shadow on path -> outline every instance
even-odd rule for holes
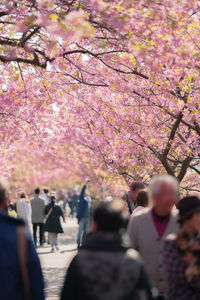
[[[64,282],[64,278],[66,273],[67,268],[43,268],[43,272],[45,279],[45,286],[46,286],[45,290],[46,294],[46,298],[51,298],[58,297],[58,300],[62,289],[62,287]]]

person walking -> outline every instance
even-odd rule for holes
[[[58,234],[64,232],[62,226],[61,227],[60,217],[62,217],[64,222],[65,222],[65,217],[63,212],[60,206],[58,205],[56,205],[56,198],[54,195],[50,197],[51,201],[50,204],[47,205],[45,209],[45,215],[47,215],[47,219],[44,228],[45,231],[49,232],[49,238],[52,249],[51,251],[53,252],[56,250],[54,249],[59,250],[58,243]]]
[[[31,218],[32,214],[30,202],[26,197],[25,193],[23,192],[21,192],[20,196],[20,200],[19,198],[16,203],[17,213],[18,218],[20,218],[24,221],[25,225],[25,228],[28,234],[29,232],[30,236],[32,231],[31,229],[32,225],[32,220]]]
[[[145,189],[145,185],[141,182],[135,181],[130,185],[130,191],[124,195],[122,199],[126,201],[130,215],[131,215],[137,206],[136,202],[136,198],[139,191],[143,189]]]
[[[77,240],[78,248],[80,248],[84,239],[84,238],[87,233],[89,229],[91,216],[92,212],[92,202],[91,198],[87,195],[86,191],[87,187],[87,184],[85,184],[82,189],[80,194],[79,201],[78,209],[77,213],[77,217],[79,226]],[[91,182],[88,179],[87,183]]]
[[[119,300],[124,299],[129,300],[156,299],[157,294],[151,285],[144,265],[138,253],[134,250],[129,248],[122,233],[123,228],[125,228],[128,221],[129,215],[125,210],[123,201],[114,200],[110,202],[101,202],[94,211],[92,231],[86,236],[81,249],[72,261],[68,269],[61,295],[61,300]]]
[[[40,240],[40,246],[42,246],[44,241],[44,218],[45,204],[45,200],[41,197],[40,196],[40,190],[41,189],[37,188],[35,190],[35,196],[31,201],[32,215],[33,233],[33,238],[36,246],[37,248],[37,230],[39,226]]]
[[[29,299],[34,300],[44,300],[44,282],[40,264],[34,245],[30,236],[26,234],[23,220],[13,218],[8,216],[8,208],[9,204],[8,191],[9,188],[6,180],[0,177],[0,254],[0,299],[5,300],[25,300]]]
[[[164,248],[164,262],[168,279],[167,300],[183,300],[187,299],[192,300],[198,300],[200,297],[200,260],[199,262],[200,254],[200,239],[199,235],[200,229],[200,199],[196,196],[188,196],[181,199],[177,206],[179,213],[179,220],[180,228],[177,234],[172,234],[167,237]]]
[[[153,177],[149,187],[149,195],[154,207],[145,209],[133,216],[130,220],[128,228],[128,232],[131,242],[132,247],[140,253],[143,259],[154,286],[159,290],[159,299],[161,300],[165,299],[167,292],[167,281],[163,258],[163,248],[166,237],[171,233],[175,233],[178,229],[177,218],[177,211],[173,209],[178,197],[178,182],[174,177],[167,175]]]
[[[43,190],[43,194],[41,196],[45,201],[45,205],[49,204],[49,200],[50,200],[49,196],[49,192],[48,188],[44,188]]]

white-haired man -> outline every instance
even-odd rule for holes
[[[153,177],[149,187],[149,191],[150,199],[152,202],[153,207],[144,210],[133,216],[130,221],[128,228],[128,232],[133,248],[137,250],[141,254],[154,285],[158,290],[160,295],[158,299],[162,300],[165,299],[167,284],[166,276],[163,261],[163,247],[165,239],[170,233],[174,233],[178,230],[177,217],[177,212],[173,209],[178,197],[178,188],[179,188],[177,180],[173,177],[168,175]]]

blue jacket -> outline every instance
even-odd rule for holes
[[[86,197],[85,194],[85,190],[86,192],[87,185],[84,185],[81,191],[79,199],[79,203],[77,215],[78,220],[80,221],[82,218],[89,217],[91,216],[92,206],[92,202],[90,197]]]
[[[23,291],[22,280],[19,261],[18,254],[18,247],[17,226],[24,223],[20,220],[15,219],[1,213],[0,214],[0,299],[5,300],[25,300]],[[31,238],[27,236],[28,249],[27,266],[29,274],[31,300],[44,300],[44,285],[42,273],[40,263]]]

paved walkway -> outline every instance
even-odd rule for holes
[[[72,219],[68,218],[66,223],[62,225],[64,229],[64,234],[59,235],[59,248],[60,248],[59,252],[50,253],[51,248],[48,246],[44,246],[43,248],[39,248],[38,251],[40,258],[41,262],[46,283],[46,300],[55,300],[59,299],[60,291],[63,284],[63,280],[68,266],[71,260],[76,253],[77,249],[76,248],[76,238],[78,225],[77,224],[76,219]]]

